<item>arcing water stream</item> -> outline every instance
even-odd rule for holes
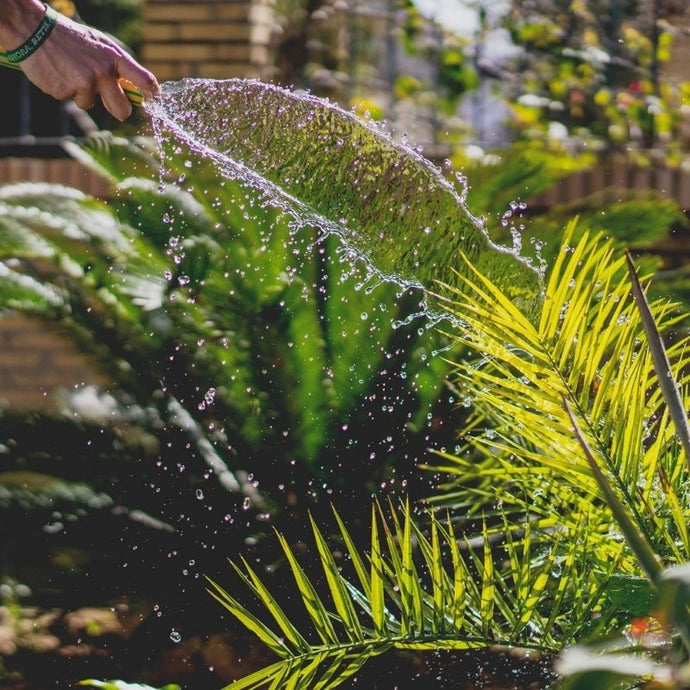
[[[425,313],[434,320],[444,316],[443,299],[462,284],[462,277],[470,271],[460,252],[479,272],[499,285],[509,297],[528,310],[540,293],[540,275],[523,257],[492,242],[481,222],[472,215],[454,185],[438,169],[413,149],[395,141],[384,131],[329,102],[256,81],[236,80],[220,81],[188,79],[163,84],[161,99],[149,105],[156,133],[163,147],[183,144],[197,156],[214,165],[218,175],[247,184],[266,203],[280,207],[294,219],[296,227],[310,226],[341,238],[343,260],[364,265],[368,282],[391,281],[406,289],[417,288],[424,290]]]

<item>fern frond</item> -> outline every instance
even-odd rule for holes
[[[157,172],[159,167],[158,156],[155,149],[155,144],[150,140],[142,137],[132,138],[127,138],[115,136],[109,131],[99,131],[89,136],[79,144],[69,141],[63,142],[63,147],[71,157],[77,160],[83,165],[115,184],[129,177],[144,177]]]
[[[673,422],[658,386],[652,355],[645,341],[640,314],[631,294],[624,256],[615,256],[613,243],[584,233],[575,246],[569,246],[572,225],[548,277],[542,308],[534,323],[521,314],[496,285],[476,271],[456,294],[455,312],[467,325],[453,337],[482,355],[479,363],[456,362],[456,384],[476,404],[478,417],[485,420],[489,428],[484,434],[478,429],[468,441],[473,456],[446,454],[440,467],[452,472],[454,477],[438,500],[469,502],[474,512],[500,499],[504,510],[531,515],[532,525],[544,531],[560,523],[571,527],[586,518],[594,552],[600,556],[603,568],[620,548],[608,530],[613,521],[588,462],[573,433],[571,421],[562,403],[565,399],[612,488],[645,538],[670,562],[688,558],[687,522],[690,515],[679,497],[686,496],[688,487],[684,457],[677,445]],[[672,373],[677,377],[690,363],[687,337],[667,346]],[[676,323],[669,303],[652,302],[650,312],[662,333]],[[620,567],[635,570],[634,560],[626,559]]]
[[[294,578],[297,594],[308,614],[302,626],[288,620],[281,604],[246,561],[234,568],[257,599],[262,612],[253,613],[218,584],[210,580],[210,593],[279,657],[279,661],[230,686],[244,688],[334,688],[373,657],[393,648],[416,650],[469,649],[497,644],[555,650],[575,635],[597,610],[597,604],[606,575],[597,582],[573,576],[573,563],[588,561],[585,532],[569,534],[565,548],[555,548],[536,559],[528,535],[507,542],[496,552],[485,526],[479,546],[457,537],[450,518],[442,521],[432,512],[426,513],[429,529],[421,529],[408,502],[400,508],[373,506],[370,551],[365,555],[355,547],[351,535],[336,512],[340,540],[347,547],[339,567],[321,531],[312,520],[316,555],[326,577],[330,600],[317,595],[317,587],[300,564],[283,536],[277,535]],[[572,610],[570,603],[577,596],[583,610]]]

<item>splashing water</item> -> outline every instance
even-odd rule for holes
[[[341,240],[341,260],[365,266],[365,285],[390,280],[405,289],[423,289],[426,316],[444,318],[443,300],[462,287],[462,276],[470,273],[459,252],[482,274],[494,281],[521,307],[530,311],[542,292],[539,272],[513,250],[493,244],[480,221],[469,212],[461,195],[436,167],[411,148],[392,139],[387,133],[330,103],[307,94],[298,94],[260,81],[187,79],[163,84],[161,98],[147,106],[162,150],[179,148],[181,142],[199,158],[213,165],[219,175],[246,185],[256,192],[263,203],[279,207],[293,218],[295,227],[317,227],[324,235],[335,235]]]

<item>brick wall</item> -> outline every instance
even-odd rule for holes
[[[543,207],[547,208],[557,205],[573,203],[592,194],[603,193],[602,199],[603,203],[613,203],[620,198],[620,190],[654,190],[662,196],[675,200],[686,213],[690,214],[690,172],[683,168],[654,165],[645,167],[637,165],[624,156],[603,156],[597,164],[585,170],[570,175],[540,194],[527,199],[528,207],[537,209]]]
[[[240,1],[236,0],[148,0],[143,8],[142,61],[162,81],[191,77],[224,79],[236,77],[247,78],[265,78],[270,71],[271,56],[269,46],[273,17],[271,0]]]
[[[68,158],[50,159],[27,157],[8,157],[0,159],[0,185],[27,181],[56,183],[76,188],[90,195],[100,198],[107,198],[111,193],[111,186],[109,182],[96,173],[87,169],[76,161]]]
[[[16,409],[48,410],[55,406],[55,394],[59,389],[79,387],[87,383],[107,385],[107,379],[100,373],[89,357],[79,351],[69,337],[50,327],[44,321],[14,314],[7,314],[0,318],[0,406],[9,405]]]

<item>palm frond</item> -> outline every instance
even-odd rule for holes
[[[312,521],[316,558],[324,573],[330,600],[317,595],[317,586],[300,564],[284,537],[277,535],[306,613],[306,623],[300,628],[288,619],[283,607],[246,560],[233,567],[258,602],[260,611],[254,613],[215,581],[209,581],[211,595],[276,654],[279,661],[228,687],[334,688],[359,669],[367,660],[392,648],[419,650],[467,649],[498,644],[556,650],[595,615],[605,576],[595,583],[573,575],[572,564],[579,560],[587,563],[587,543],[580,538],[584,532],[571,535],[566,548],[535,556],[528,537],[507,542],[498,553],[491,547],[487,528],[482,531],[482,543],[477,546],[457,537],[451,520],[428,512],[429,531],[419,528],[408,502],[399,509],[375,506],[372,514],[370,551],[365,555],[354,546],[351,535],[336,512],[340,540],[346,549],[338,565],[320,528]],[[581,608],[573,611],[569,603],[577,594]]]
[[[183,322],[181,339],[187,341],[207,379],[224,380],[223,395],[239,410],[232,414],[252,446],[274,442],[266,437],[276,418],[284,418],[296,448],[293,454],[316,469],[323,467],[322,449],[344,424],[353,428],[360,422],[351,412],[371,391],[376,373],[401,371],[399,396],[391,392],[396,401],[411,400],[415,409],[401,424],[416,430],[426,424],[429,409],[437,400],[447,365],[439,358],[421,362],[415,342],[421,340],[414,324],[396,329],[393,324],[407,319],[412,311],[419,311],[419,296],[396,297],[397,285],[375,285],[365,267],[353,264],[335,237],[325,237],[308,227],[296,232],[294,220],[262,202],[261,195],[235,179],[220,175],[213,160],[200,158],[182,141],[164,147],[162,168],[151,157],[152,141],[99,136],[71,152],[109,176],[116,186],[111,206],[120,222],[136,230],[127,237],[133,250],[120,272],[108,272],[105,278],[120,276],[123,297],[150,312],[164,311],[173,323]],[[439,334],[423,333],[433,349],[446,346]],[[267,380],[274,389],[289,391],[289,396],[267,395]],[[258,373],[256,362],[265,360],[271,364]],[[194,303],[183,301],[187,290],[193,291]],[[347,339],[361,335],[356,349]],[[194,344],[203,339],[203,350]],[[362,285],[353,292],[353,283]]]
[[[99,131],[89,136],[80,144],[68,141],[64,142],[62,146],[73,158],[105,178],[116,184],[127,178],[144,178],[157,174],[159,168],[159,164],[154,142],[144,137],[130,138],[118,137],[107,131]]]
[[[586,234],[572,247],[568,236],[549,274],[542,308],[535,323],[522,314],[495,284],[477,272],[465,280],[466,290],[456,292],[456,313],[468,326],[453,337],[482,355],[480,362],[456,362],[456,385],[477,405],[476,429],[467,439],[469,455],[445,453],[442,467],[454,474],[437,501],[469,503],[474,513],[500,499],[504,510],[522,512],[541,530],[560,524],[571,526],[587,518],[594,549],[606,564],[620,548],[608,531],[612,520],[599,484],[573,432],[571,420],[562,403],[565,399],[586,441],[601,464],[601,470],[646,540],[671,563],[688,557],[687,510],[681,507],[688,488],[683,454],[677,446],[673,423],[657,382],[652,353],[645,341],[642,320],[630,290],[624,256],[615,256],[613,243]],[[687,337],[668,345],[668,357],[674,377],[686,369],[688,362]],[[655,301],[649,311],[662,333],[676,323],[671,304]],[[633,561],[623,559],[621,567],[635,569]],[[486,420],[487,432],[481,433],[481,419]]]
[[[632,285],[632,293],[640,313],[648,344],[652,357],[660,388],[674,424],[676,433],[685,453],[687,466],[690,470],[690,431],[687,414],[677,383],[672,371],[664,343],[659,332],[647,300],[640,284],[635,267],[629,254],[626,252],[626,259]]]
[[[77,684],[81,686],[86,686],[98,688],[102,690],[157,690],[151,686],[137,683],[128,683],[123,681],[117,680],[102,681],[94,679],[88,679],[77,682]],[[182,690],[179,685],[173,684],[168,684],[158,690]]]

